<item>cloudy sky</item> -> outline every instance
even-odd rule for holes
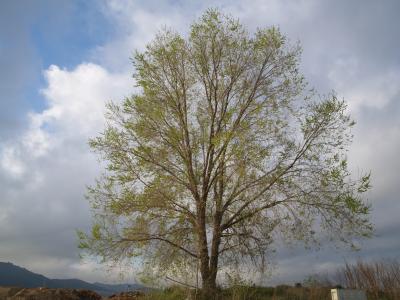
[[[87,140],[101,132],[104,122],[104,103],[110,100],[119,101],[133,92],[131,57],[134,49],[141,49],[164,24],[186,34],[191,22],[197,18],[209,7],[217,7],[241,20],[251,30],[261,27],[276,25],[293,41],[300,41],[303,47],[302,70],[311,86],[323,94],[334,90],[349,103],[351,113],[357,121],[354,141],[349,154],[350,165],[355,175],[371,170],[373,187],[367,197],[373,206],[372,220],[376,227],[376,237],[362,244],[362,250],[355,253],[327,245],[319,251],[308,251],[298,246],[279,249],[275,259],[277,264],[274,276],[266,280],[271,283],[302,281],[308,274],[324,272],[342,264],[344,259],[353,260],[358,258],[373,259],[383,257],[400,258],[400,159],[398,155],[400,147],[400,34],[400,1],[323,1],[317,0],[291,1],[287,0],[221,1],[141,1],[115,0],[107,1],[81,0],[61,1],[41,0],[23,1],[5,0],[0,2],[0,261],[8,261],[53,278],[77,277],[86,280],[115,282],[135,280],[131,273],[123,279],[92,262],[81,263],[76,245],[75,229],[87,229],[90,224],[90,210],[84,197],[86,185],[90,185],[101,170],[96,157],[89,151]]]

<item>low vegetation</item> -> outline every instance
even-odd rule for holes
[[[286,285],[281,285],[276,287],[239,286],[234,286],[227,289],[219,290],[215,296],[214,300],[326,300],[330,300],[330,289],[327,287],[293,287]],[[156,293],[146,295],[143,299],[150,300],[171,300],[202,299],[200,294],[196,294],[196,291],[177,287],[171,287]]]
[[[331,299],[330,289],[335,288],[341,288],[358,289],[366,291],[368,300],[400,300],[400,261],[392,259],[382,259],[377,261],[366,262],[361,260],[353,264],[347,263],[335,272],[329,275],[315,275],[308,277],[302,284],[297,282],[294,286],[284,285],[279,285],[275,287],[270,287],[250,286],[241,284],[237,284],[225,289],[220,289],[215,296],[215,300],[320,300]],[[195,299],[202,299],[200,294],[195,291],[175,286],[156,293],[147,294],[144,299],[151,300],[168,299],[166,300]]]
[[[365,262],[360,260],[354,264],[346,263],[345,266],[338,270],[335,280],[345,287],[350,288],[366,290],[371,300],[385,299],[390,300],[395,300],[400,299],[400,264],[398,260],[380,259],[382,260],[371,262]]]
[[[138,291],[125,291],[105,298],[93,291],[80,289],[57,288],[45,288],[41,287],[31,288],[5,286],[0,288],[0,299],[13,299],[24,300],[28,299],[43,300],[98,300],[102,299],[123,300],[213,300],[323,300],[331,300],[330,289],[335,288],[341,288],[358,289],[366,291],[368,300],[400,300],[400,261],[393,259],[383,259],[369,262],[360,260],[355,263],[346,263],[340,268],[328,275],[311,275],[301,283],[297,283],[293,285],[279,285],[275,287],[267,287],[250,285],[236,276],[227,276],[225,288],[217,288],[212,296],[204,297],[201,289],[189,288],[178,285],[168,287],[164,289],[147,289],[148,292]]]

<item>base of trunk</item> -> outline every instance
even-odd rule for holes
[[[203,285],[202,289],[199,292],[199,300],[212,300],[217,299],[218,289],[214,281],[213,283],[209,283],[203,284]]]
[[[218,299],[217,294],[218,296],[218,290],[216,289],[206,289],[208,290],[201,289],[197,295],[197,296],[196,300],[214,300]]]

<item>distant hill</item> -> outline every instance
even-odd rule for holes
[[[104,296],[129,290],[138,290],[145,291],[149,289],[139,284],[117,284],[117,285],[98,283],[90,283],[77,279],[50,279],[42,275],[34,273],[24,268],[15,265],[11,263],[0,262],[0,286],[12,286],[28,288],[42,287],[55,288],[87,289],[94,291]]]

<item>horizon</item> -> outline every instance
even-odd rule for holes
[[[134,50],[143,50],[146,45],[165,24],[186,36],[190,24],[208,8],[216,5],[211,1],[196,2],[190,1],[143,2],[123,0],[99,1],[63,1],[39,0],[34,2],[4,1],[0,3],[0,87],[2,94],[0,113],[0,259],[50,278],[77,278],[89,282],[119,283],[122,271],[128,273],[123,282],[138,282],[134,265],[118,266],[114,269],[102,265],[95,259],[84,262],[80,260],[75,229],[88,231],[92,222],[88,203],[84,198],[86,185],[91,185],[102,170],[103,165],[89,149],[88,138],[97,136],[104,126],[105,103],[110,100],[121,101],[135,91],[132,75],[134,71],[130,58]],[[397,153],[400,148],[400,58],[398,54],[400,43],[400,20],[396,17],[400,7],[399,1],[388,1],[383,4],[372,1],[348,1],[322,2],[316,0],[295,2],[273,0],[248,3],[237,1],[219,1],[217,7],[241,21],[252,33],[256,28],[276,25],[293,42],[300,41],[303,50],[300,70],[311,87],[323,96],[333,90],[348,102],[350,115],[358,122],[353,130],[354,140],[348,155],[350,169],[355,176],[371,170],[372,188],[367,197],[373,208],[371,218],[376,230],[375,237],[362,242],[360,251],[353,252],[326,242],[320,250],[307,250],[300,244],[289,246],[278,243],[271,271],[273,276],[262,280],[267,285],[301,282],[308,276],[317,273],[325,273],[343,265],[345,261],[353,262],[360,258],[367,261],[382,258],[399,259],[400,248],[399,229],[400,160]]]
[[[69,278],[50,278],[43,274],[39,273],[38,273],[23,266],[21,266],[9,261],[0,261],[0,264],[9,264],[13,266],[27,271],[36,275],[38,275],[46,277],[46,279],[53,280],[79,280],[83,281],[85,280],[80,279],[79,277]],[[134,282],[121,282],[123,283],[118,283],[116,284],[127,285],[135,285],[140,283]],[[93,282],[89,281],[84,281],[87,282],[87,283],[96,284],[107,284],[107,283],[95,281]]]

